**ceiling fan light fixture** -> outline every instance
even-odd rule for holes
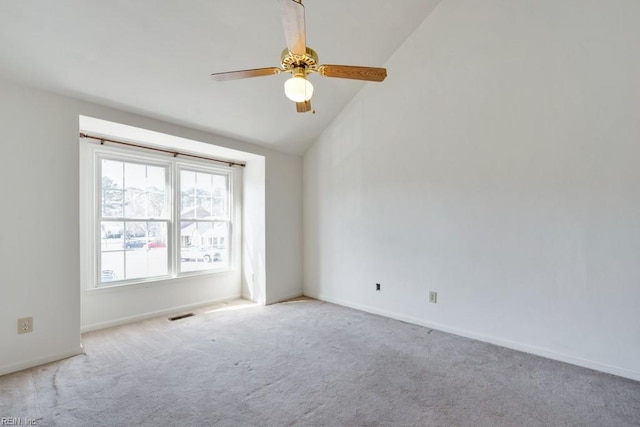
[[[287,80],[284,85],[285,95],[292,101],[297,102],[304,102],[310,100],[312,96],[313,92],[313,86],[307,79],[302,76],[294,76]]]
[[[381,82],[387,77],[387,70],[383,68],[346,65],[319,64],[317,53],[311,48],[306,45],[305,10],[301,0],[278,0],[286,42],[286,46],[282,51],[280,61],[280,67],[270,67],[215,73],[211,75],[214,80],[221,81],[241,79],[273,75],[284,73],[291,73],[292,77],[284,83],[285,96],[296,104],[296,111],[300,113],[312,111],[310,100],[313,94],[313,85],[306,79],[309,74],[318,73],[323,77],[337,78],[377,82]]]

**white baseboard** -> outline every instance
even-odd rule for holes
[[[131,323],[182,311],[190,310],[205,306],[229,301],[242,298],[240,294],[186,305],[171,307],[160,310],[117,319],[105,322],[94,323],[87,325],[81,325],[81,333],[84,333],[107,328]]]
[[[31,368],[37,366],[61,360],[81,354],[84,352],[81,344],[77,349],[71,350],[70,351],[52,355],[40,358],[28,360],[13,364],[0,367],[0,376],[19,371]]]
[[[550,349],[527,344],[484,335],[433,322],[426,321],[421,319],[392,312],[377,309],[369,306],[357,304],[323,295],[305,291],[304,295],[308,297],[347,307],[422,326],[444,332],[489,343],[507,348],[532,354],[550,359],[567,363],[634,380],[640,381],[640,372],[578,357],[557,352]]]

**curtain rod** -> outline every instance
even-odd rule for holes
[[[101,146],[106,142],[128,146],[161,152],[171,154],[175,157],[181,156],[207,160],[225,164],[229,166],[238,166],[245,167],[247,164],[201,156],[192,154],[184,153],[177,151],[147,146],[128,142],[119,141],[101,137],[89,135],[82,132],[78,135],[82,138],[92,139],[100,141]]]

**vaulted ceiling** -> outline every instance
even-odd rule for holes
[[[210,77],[210,73],[252,68],[279,66],[280,53],[286,45],[277,0],[182,0],[178,1],[132,0],[22,0],[0,2],[0,78],[198,129],[240,139],[290,153],[302,154],[364,84],[384,84],[325,78],[315,74],[310,77],[315,89],[312,102],[316,113],[296,114],[295,105],[283,94],[283,84],[289,74],[216,83]],[[307,36],[307,44],[319,53],[320,63],[375,66],[380,68],[441,0],[305,0]],[[390,79],[395,70],[388,69]]]

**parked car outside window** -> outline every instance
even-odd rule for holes
[[[133,239],[128,239],[124,241],[123,247],[127,249],[138,248],[142,248],[145,246],[146,242],[145,240],[132,238]]]
[[[113,270],[102,270],[101,275],[101,281],[102,283],[107,282],[118,280],[118,277]]]
[[[185,247],[181,248],[181,261],[195,261],[214,262],[218,262],[222,260],[222,257],[220,253],[216,248],[204,247],[198,247],[194,246],[192,247]]]
[[[158,241],[153,241],[148,243],[144,246],[148,249],[161,248],[165,248],[167,247],[166,243],[165,243]]]

